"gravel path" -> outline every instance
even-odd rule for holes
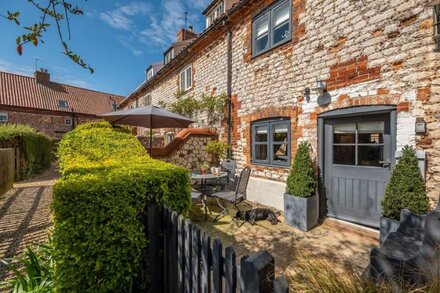
[[[43,242],[47,239],[47,232],[51,225],[50,205],[52,200],[52,187],[59,175],[56,171],[56,166],[54,165],[42,174],[32,179],[14,184],[14,188],[9,191],[5,194],[0,196],[0,259],[16,257],[25,249],[28,244]],[[0,263],[0,280],[4,280],[8,274],[6,268]]]

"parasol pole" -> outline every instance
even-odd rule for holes
[[[152,115],[150,115],[150,154],[151,158],[153,157],[152,154]]]

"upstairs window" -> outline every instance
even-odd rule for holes
[[[221,16],[224,12],[224,4],[222,0],[218,5],[207,14],[206,19],[206,27],[208,27],[212,24],[213,24],[215,20]]]
[[[440,4],[438,4],[434,6],[434,37],[436,45],[435,50],[435,51],[440,52]]]
[[[152,100],[151,95],[147,95],[145,96],[144,97],[144,106],[148,106],[152,104]]]
[[[154,73],[153,68],[151,68],[151,69],[147,71],[147,80],[149,80],[153,77]]]
[[[2,122],[6,123],[4,122],[8,122],[8,113],[0,113],[0,123]]]
[[[167,53],[166,51],[164,59],[164,64],[168,64],[174,57],[174,48],[170,49]]]
[[[188,90],[192,87],[192,66],[188,66],[180,72],[179,79],[179,90],[182,92]]]
[[[58,100],[57,102],[57,106],[60,108],[67,108],[68,106],[68,104],[66,100]]]
[[[253,30],[252,38],[253,52],[253,56],[255,56],[265,52],[279,45],[291,40],[291,19],[292,12],[290,0],[283,0],[277,2],[264,11],[264,12],[254,19],[252,24]]]
[[[290,120],[282,118],[277,120],[269,120],[259,121],[252,124],[252,160],[253,164],[264,165],[289,166],[291,161],[290,154],[291,153],[290,148]]]

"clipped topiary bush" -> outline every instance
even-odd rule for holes
[[[386,189],[384,198],[382,202],[383,216],[392,219],[399,220],[401,209],[407,209],[418,214],[425,214],[429,209],[429,200],[426,194],[425,186],[425,182],[418,167],[418,161],[415,149],[409,146],[405,146],[402,150],[402,156],[399,160],[393,171],[389,182]]]
[[[20,163],[19,176],[18,180],[26,179],[34,176],[38,174],[49,167],[54,158],[53,153],[55,144],[53,139],[44,134],[38,132],[29,126],[12,124],[0,125],[0,148],[18,148],[20,152]]]
[[[105,127],[104,123],[95,123],[96,127],[90,124],[86,124],[74,130],[62,139],[58,155],[62,166],[62,176],[53,188],[54,192],[53,199],[54,228],[53,237],[56,266],[55,273],[55,286],[58,292],[129,292],[133,284],[144,282],[142,268],[142,264],[146,256],[148,241],[145,234],[146,217],[145,212],[147,205],[151,203],[163,204],[180,213],[187,213],[190,205],[190,189],[188,171],[174,165],[151,159],[147,154],[141,144],[131,135],[112,128],[109,124]]]
[[[313,196],[316,192],[316,181],[313,166],[313,162],[310,155],[310,146],[308,142],[301,142],[298,147],[296,155],[287,180],[287,186],[286,191],[288,194],[306,198]]]

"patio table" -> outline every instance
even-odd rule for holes
[[[200,189],[202,196],[202,203],[204,207],[205,213],[205,222],[207,219],[207,215],[208,211],[207,204],[207,195],[205,194],[206,190],[206,184],[208,180],[211,180],[225,178],[228,176],[228,172],[220,172],[220,174],[210,174],[212,173],[206,174],[202,174],[192,173],[190,177],[191,181],[192,180],[200,181],[201,191]]]

